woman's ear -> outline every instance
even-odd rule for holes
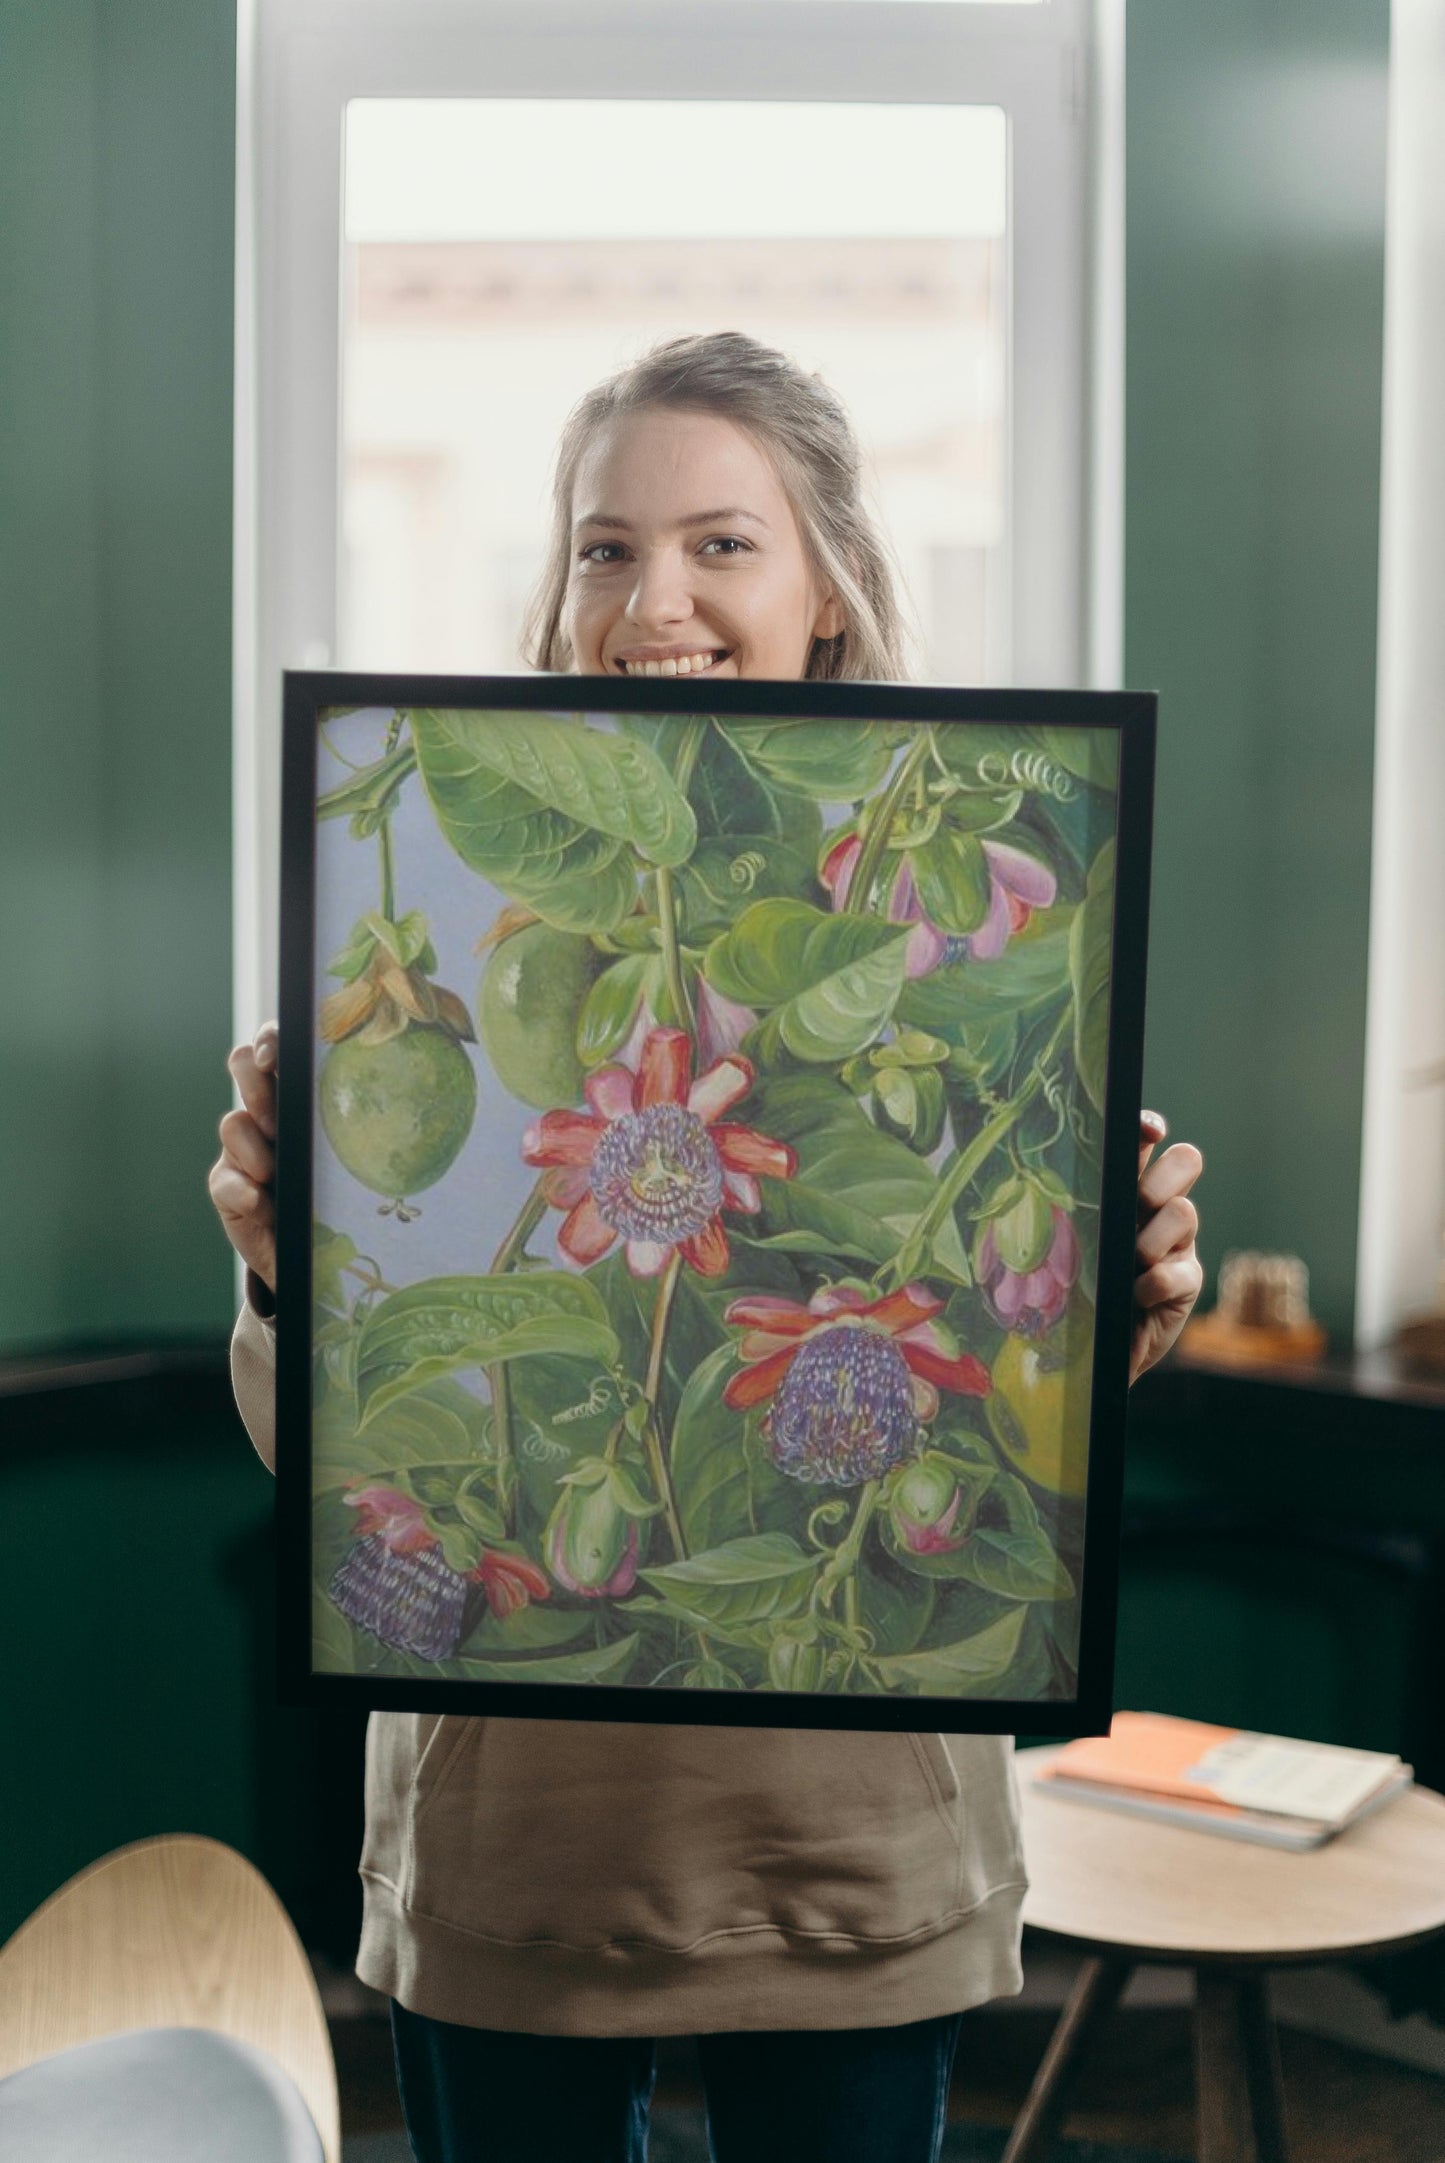
[[[831,639],[843,632],[846,627],[843,606],[831,593],[822,605],[812,631],[812,637],[816,639]]]

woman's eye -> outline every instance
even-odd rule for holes
[[[734,536],[719,536],[711,539],[703,544],[703,553],[713,550],[730,555],[739,554],[750,551],[750,544],[740,537]]]
[[[621,551],[621,544],[614,542],[600,542],[584,546],[580,552],[580,561],[602,564],[617,561]],[[618,555],[603,553],[607,551],[617,551]]]

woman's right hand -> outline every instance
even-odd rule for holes
[[[228,1057],[227,1067],[239,1091],[244,1109],[230,1109],[219,1121],[221,1154],[209,1173],[208,1190],[230,1244],[274,1296],[276,1284],[276,1251],[274,1189],[278,1023],[269,1020],[259,1028],[252,1043],[234,1046]]]

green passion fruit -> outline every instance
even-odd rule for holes
[[[1082,1497],[1087,1483],[1093,1320],[1091,1307],[1077,1293],[1063,1321],[1041,1339],[1008,1334],[991,1368],[993,1388],[986,1405],[989,1424],[996,1441],[1014,1467],[1038,1488],[1063,1496]]]
[[[449,1031],[431,1026],[414,1026],[377,1044],[355,1035],[333,1046],[321,1069],[318,1092],[321,1121],[331,1147],[346,1170],[373,1191],[394,1201],[435,1184],[454,1162],[470,1133],[476,1109],[476,1077],[469,1057]]]
[[[480,1037],[499,1080],[512,1096],[537,1109],[570,1106],[581,1101],[585,1071],[577,1055],[576,1034],[581,1007],[604,961],[589,939],[536,922],[506,936],[491,956],[482,975],[477,1011]]]

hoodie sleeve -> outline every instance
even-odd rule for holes
[[[245,1298],[231,1340],[231,1373],[236,1403],[256,1451],[269,1470],[275,1470],[275,1411],[276,1329],[274,1301],[261,1280],[250,1270],[246,1271]]]

